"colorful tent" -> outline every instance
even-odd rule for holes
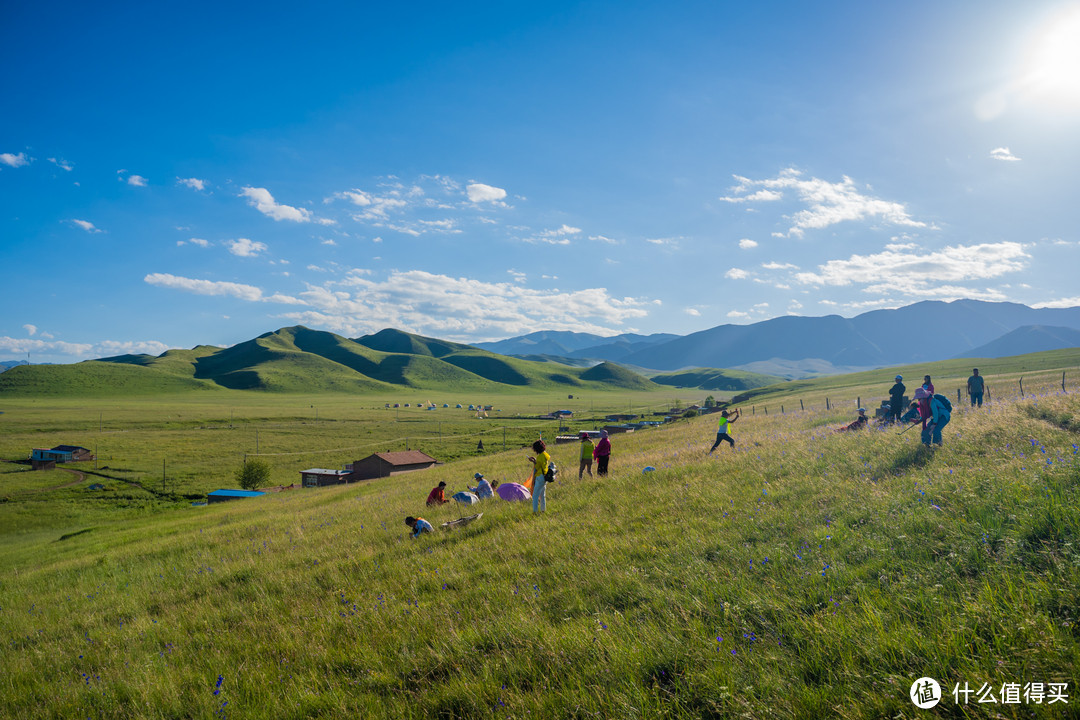
[[[471,505],[479,502],[480,500],[478,496],[470,492],[462,491],[455,493],[451,498],[461,504]]]
[[[508,501],[526,501],[530,500],[532,496],[530,491],[523,485],[516,483],[502,483],[495,490],[501,498]]]

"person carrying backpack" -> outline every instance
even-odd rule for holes
[[[931,415],[930,421],[924,425],[922,432],[922,443],[928,446],[932,443],[939,446],[943,445],[942,430],[951,420],[951,403],[943,394],[933,394],[929,400]]]

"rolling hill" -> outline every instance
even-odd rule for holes
[[[1034,352],[1080,347],[1080,330],[1066,327],[1051,327],[1034,325],[1021,327],[991,342],[957,356],[963,358],[995,358]]]
[[[698,368],[693,370],[671,373],[664,373],[651,376],[652,381],[661,385],[730,392],[739,392],[783,382],[784,378],[777,376],[738,370],[706,368]]]
[[[645,377],[611,363],[587,369],[549,362],[533,362],[500,355],[469,346],[437,340],[390,329],[354,340],[300,326],[283,328],[224,349],[205,345],[188,350],[171,350],[161,355],[124,355],[67,365],[17,367],[0,375],[0,395],[130,395],[223,389],[280,392],[329,392],[362,393],[389,391],[403,387],[431,389],[587,388],[654,389],[655,385]]]

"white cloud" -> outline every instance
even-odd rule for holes
[[[47,158],[48,162],[53,164],[64,170],[69,172],[73,170],[73,165],[65,160],[61,159],[53,158]]]
[[[198,191],[204,191],[206,184],[204,180],[196,178],[181,178],[177,177],[177,184],[185,186]]]
[[[554,289],[530,289],[515,281],[492,283],[466,278],[457,278],[415,270],[393,272],[382,281],[352,275],[320,286],[310,286],[301,296],[311,307],[311,311],[281,315],[291,321],[323,327],[350,335],[374,331],[389,326],[423,334],[468,341],[527,333],[539,327],[609,335],[628,330],[621,326],[630,319],[647,316],[647,300],[628,297],[611,297],[604,287],[565,292]]]
[[[148,182],[146,178],[142,176],[138,175],[131,175],[126,180],[127,184],[138,187],[143,187],[147,186]]]
[[[526,273],[514,270],[515,269],[510,269],[506,272],[512,276],[515,282],[520,283],[524,283],[527,279]]]
[[[37,327],[31,324],[25,324],[21,327],[27,331],[28,335],[32,336],[37,333]]]
[[[776,191],[763,189],[750,195],[740,196],[736,196],[720,197],[719,200],[731,203],[760,202],[769,202],[779,200],[783,198],[783,194]]]
[[[739,240],[739,247],[742,249],[750,249],[758,247],[758,243],[750,239],[744,238]]]
[[[254,286],[230,282],[200,280],[176,276],[166,273],[154,273],[144,276],[144,282],[155,286],[181,290],[201,295],[214,296],[228,296],[247,301],[259,301],[263,299],[262,291]]]
[[[789,312],[801,309],[804,307],[802,303],[796,300],[791,300],[788,307]]]
[[[487,202],[502,205],[501,201],[507,196],[507,192],[503,189],[480,183],[472,183],[467,186],[466,190],[469,201],[473,203]]]
[[[91,222],[79,219],[75,219],[71,221],[79,227],[86,231],[90,233],[99,233],[104,232],[96,227]]]
[[[253,257],[266,250],[267,248],[266,244],[245,238],[240,238],[235,240],[225,241],[230,253],[242,257]]]
[[[28,158],[24,153],[21,152],[17,154],[7,153],[0,153],[0,163],[16,168],[28,165],[31,162],[32,158]]]
[[[799,266],[789,263],[780,263],[773,261],[767,263],[763,263],[761,267],[765,269],[774,270],[799,269]]]
[[[323,245],[332,246],[336,246],[337,244],[335,240],[331,239],[325,239],[321,241],[322,246]]]
[[[747,279],[750,275],[748,271],[738,268],[730,268],[724,275],[727,279]]]
[[[1013,155],[1009,148],[1005,147],[1001,147],[991,150],[990,157],[997,160],[1011,162],[1018,162],[1022,159],[1014,155]]]
[[[952,282],[992,278],[1023,269],[1029,256],[1022,245],[1014,241],[966,246],[950,246],[938,251],[920,254],[888,250],[869,256],[852,255],[848,260],[831,260],[819,267],[819,273],[797,273],[795,277],[798,282],[805,284],[842,286],[854,283],[869,284],[886,278],[900,288],[906,283]]]
[[[545,243],[557,245],[566,245],[570,244],[570,237],[578,234],[583,231],[579,228],[572,227],[564,224],[560,228],[553,230],[546,230],[529,238],[524,239],[525,242],[534,243]]]
[[[758,303],[753,305],[753,308],[760,311],[769,308],[769,302]]]
[[[190,238],[189,242],[193,244],[204,248],[209,246],[211,244],[207,240],[199,238]]]
[[[751,317],[748,313],[735,310],[727,312],[726,316],[730,318],[739,319],[748,319]]]
[[[286,220],[297,222],[308,222],[312,220],[310,211],[277,203],[267,189],[254,187],[244,187],[240,196],[248,198],[250,204],[263,214],[277,221]]]
[[[1030,306],[1034,308],[1068,308],[1080,306],[1080,296],[1076,296],[1041,302]]]
[[[691,307],[687,307],[689,308],[684,308],[684,312],[689,315],[695,317],[699,317],[701,314],[698,309]]]
[[[603,235],[596,235],[594,236],[589,236],[588,239],[592,241],[595,241],[613,245],[620,244],[622,243],[622,241],[607,237]]]
[[[790,217],[792,224],[785,235],[802,237],[807,229],[820,229],[846,221],[878,220],[892,224],[913,227],[926,227],[926,223],[912,219],[902,204],[877,199],[863,194],[857,189],[853,180],[845,176],[837,184],[815,178],[803,179],[800,171],[788,167],[775,177],[757,181],[735,175],[738,184],[732,188],[733,196],[719,198],[724,201],[737,203],[775,201],[783,198],[786,191],[791,191],[797,201],[807,207]],[[745,194],[756,188],[762,188],[751,194]]]
[[[680,247],[680,237],[661,237],[659,238],[645,238],[645,242],[655,245],[673,250],[678,250]]]

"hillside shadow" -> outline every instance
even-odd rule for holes
[[[898,475],[910,469],[921,468],[929,464],[934,454],[933,449],[921,444],[908,448],[900,452],[893,460],[891,466],[891,470]]]

